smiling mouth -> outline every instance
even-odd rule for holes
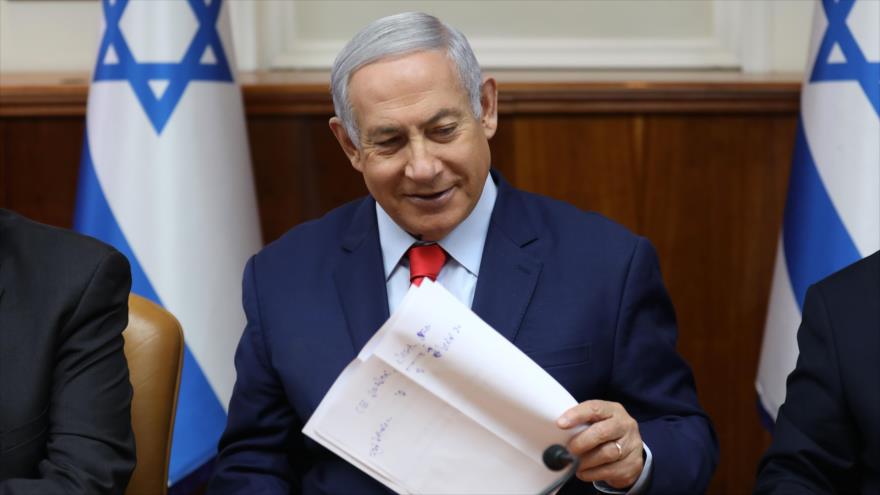
[[[426,194],[407,194],[406,196],[410,203],[424,213],[443,211],[452,199],[452,195],[456,187],[449,187],[444,190]]]
[[[429,201],[436,200],[441,198],[452,190],[452,187],[439,191],[435,193],[419,194],[409,194],[408,197],[418,200]]]

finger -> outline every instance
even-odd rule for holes
[[[621,410],[621,414],[617,414],[611,418],[593,424],[571,439],[569,449],[573,452],[580,454],[587,452],[609,441],[619,441],[625,453],[641,447],[641,437],[638,422],[627,414],[625,410]]]
[[[620,450],[614,442],[607,442],[596,448],[581,455],[580,458],[581,459],[578,470],[581,471],[617,462],[624,458],[629,453],[621,448]]]
[[[615,413],[619,404],[611,402],[598,400],[589,400],[581,403],[569,409],[563,413],[557,421],[557,425],[561,428],[566,429],[576,425],[587,423],[594,423],[610,417]]]
[[[640,457],[635,456],[632,452],[619,461],[601,466],[579,470],[577,474],[578,478],[584,481],[602,481],[615,488],[625,488],[633,485],[640,475],[643,468],[643,464]]]
[[[569,441],[568,448],[574,454],[579,456],[598,448],[609,442],[618,441],[623,445],[626,439],[628,422],[621,418],[613,417],[608,419],[593,423],[583,431],[576,435]]]

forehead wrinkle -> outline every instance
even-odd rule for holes
[[[364,120],[373,120],[374,124],[366,128],[364,134],[366,138],[401,132],[408,124],[398,122],[394,115],[400,110],[417,105],[424,100],[425,94],[431,91],[425,91],[415,94],[394,95],[388,98],[382,95],[370,94],[374,88],[368,86],[362,90],[367,93],[357,98],[359,103],[373,107],[363,112],[364,116],[373,116]],[[353,108],[358,108],[358,105],[353,105]],[[368,101],[359,101],[363,99]]]
[[[426,51],[376,61],[359,68],[351,74],[348,83],[348,96],[355,124],[361,127],[360,135],[366,140],[378,135],[404,132],[408,129],[420,129],[434,124],[450,114],[459,119],[472,112],[468,95],[463,86],[457,69],[445,53]],[[432,116],[421,121],[421,115],[433,112]],[[435,111],[440,105],[449,111],[439,115],[442,109]]]

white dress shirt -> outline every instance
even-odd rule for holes
[[[488,174],[480,198],[471,213],[445,237],[437,242],[448,254],[447,260],[436,280],[460,301],[472,307],[483,251],[497,194],[497,186]],[[409,260],[404,256],[411,245],[419,241],[397,225],[377,201],[376,206],[379,236],[383,260],[389,310],[392,315],[410,287]],[[652,455],[649,448],[643,444],[646,455],[644,468],[638,479],[629,491],[616,490],[601,482],[594,483],[595,488],[605,493],[638,495],[644,491],[650,478]]]
[[[498,189],[492,180],[486,180],[479,200],[470,214],[444,238],[437,242],[448,254],[447,261],[439,273],[437,280],[460,301],[471,307],[475,291],[484,246]],[[389,309],[392,315],[410,287],[409,261],[404,255],[417,240],[396,224],[377,202],[376,209],[380,242],[383,258]]]

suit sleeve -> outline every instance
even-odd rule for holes
[[[0,483],[0,492],[4,495],[33,494],[120,494],[124,492],[135,465],[135,445],[131,427],[130,408],[132,394],[122,335],[128,320],[128,298],[131,282],[128,261],[120,254],[112,251],[101,260],[59,333],[52,380],[49,427],[46,457],[38,465],[39,479],[13,479]]]
[[[704,493],[718,460],[718,445],[711,423],[699,404],[692,374],[688,365],[675,350],[677,331],[673,307],[663,284],[655,251],[647,241],[640,238],[632,255],[622,295],[616,331],[610,399],[621,403],[639,424],[640,434],[653,455],[651,481],[645,493],[658,494]]]
[[[807,291],[798,338],[799,354],[795,370],[788,376],[785,402],[780,409],[773,433],[773,443],[760,462],[755,493],[761,494],[856,493],[860,491],[856,468],[859,439],[842,390],[837,348],[832,332],[832,323],[819,286],[813,286]]]
[[[251,258],[245,269],[243,285],[243,304],[247,319],[246,327],[236,352],[235,361],[237,377],[229,407],[227,427],[220,441],[218,458],[214,476],[208,488],[209,494],[242,493],[279,494],[295,493],[299,485],[291,477],[294,471],[289,452],[293,435],[298,435],[301,427],[286,398],[281,381],[270,362],[268,343],[261,324],[255,269],[255,258]]]

